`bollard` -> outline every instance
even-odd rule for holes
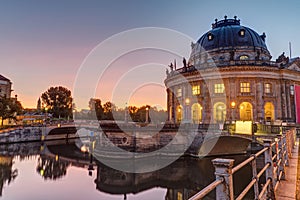
[[[217,186],[216,189],[216,199],[219,200],[232,200],[234,199],[233,184],[232,169],[234,162],[234,160],[232,159],[225,159],[215,158],[217,159],[213,159],[212,162],[215,168],[215,171],[216,179],[224,179],[223,183]]]
[[[269,163],[270,164],[268,168],[266,170],[266,183],[268,180],[272,180],[271,181],[267,189],[267,195],[268,199],[275,199],[274,187],[275,185],[275,180],[273,172],[273,168],[272,153],[272,149],[271,144],[272,140],[266,139],[262,141],[264,141],[264,145],[265,149],[266,147],[269,149],[264,152],[265,160],[265,165]]]
[[[279,154],[278,156],[277,154],[277,160],[280,160],[281,158],[281,161],[278,167],[278,177],[281,171],[282,173],[281,179],[285,180],[285,168],[284,163],[285,165],[284,161],[285,162],[284,154],[283,141],[283,137],[282,135],[278,135],[278,139],[279,139],[278,143],[278,147],[280,151]]]

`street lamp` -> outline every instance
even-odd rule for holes
[[[185,121],[186,123],[190,123],[191,117],[189,105],[190,105],[190,100],[191,99],[187,98],[185,100],[185,116],[184,114]]]
[[[231,129],[230,127],[231,131],[229,132],[233,133],[235,129],[234,121],[235,119],[235,110],[234,110],[236,105],[235,101],[233,101],[230,103],[231,107],[231,119],[232,117],[231,125]]]
[[[147,105],[146,110],[146,118],[145,123],[149,123],[149,107]]]
[[[234,112],[234,111],[236,104],[233,100],[230,105],[231,105],[232,117],[233,122],[235,120],[235,116],[233,115],[235,115]]]
[[[187,98],[185,100],[186,105],[189,105],[190,104],[190,100],[191,99]]]

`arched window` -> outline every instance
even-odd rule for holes
[[[214,121],[217,123],[223,123],[225,121],[226,117],[226,105],[222,102],[218,102],[214,104]]]
[[[208,35],[207,36],[209,41],[213,40],[214,36],[212,33],[208,33]]]
[[[273,121],[275,118],[274,106],[272,102],[266,102],[264,106],[264,112],[265,120],[268,121]]]
[[[245,35],[245,30],[243,29],[242,28],[239,32],[239,36],[244,37]]]
[[[241,55],[239,58],[239,60],[249,60],[249,56],[247,55]]]
[[[183,110],[181,105],[180,105],[176,107],[176,122],[179,123],[182,121],[183,115]]]
[[[192,119],[193,123],[199,124],[201,122],[202,118],[202,108],[200,104],[198,103],[194,103],[191,108],[192,112]]]
[[[253,117],[252,104],[248,102],[242,102],[239,107],[240,113],[240,120],[245,121],[249,121],[253,120]]]

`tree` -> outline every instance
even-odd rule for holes
[[[72,116],[72,101],[73,101],[70,90],[61,86],[57,86],[59,87],[50,87],[47,91],[43,93],[41,97],[43,102],[48,109],[48,112],[52,113],[54,117],[63,117],[63,118]]]
[[[41,110],[41,99],[39,98],[37,102],[37,111],[40,112]]]
[[[103,106],[104,115],[104,119],[109,120],[114,120],[113,115],[113,111],[114,113],[117,109],[115,105],[116,104],[114,104],[111,102],[106,102]]]
[[[13,98],[0,97],[0,116],[2,120],[1,125],[2,127],[3,125],[3,121],[6,119],[12,119],[16,120],[16,116],[19,114],[21,114],[23,109],[21,103],[15,99]]]
[[[103,117],[103,109],[101,104],[101,100],[99,99],[91,98],[89,102],[89,106],[91,113],[92,118],[95,119],[96,116],[98,120],[101,120]]]

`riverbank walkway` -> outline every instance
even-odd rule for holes
[[[299,139],[298,137],[296,143],[295,147],[292,150],[292,155],[289,159],[289,165],[286,170],[285,179],[280,181],[281,182],[278,187],[276,191],[276,200],[291,200],[296,199],[297,187],[298,189],[300,188],[299,184],[299,180],[297,186],[297,176],[299,179],[300,174],[297,175],[298,162],[299,158]],[[298,198],[300,198],[299,195]]]

